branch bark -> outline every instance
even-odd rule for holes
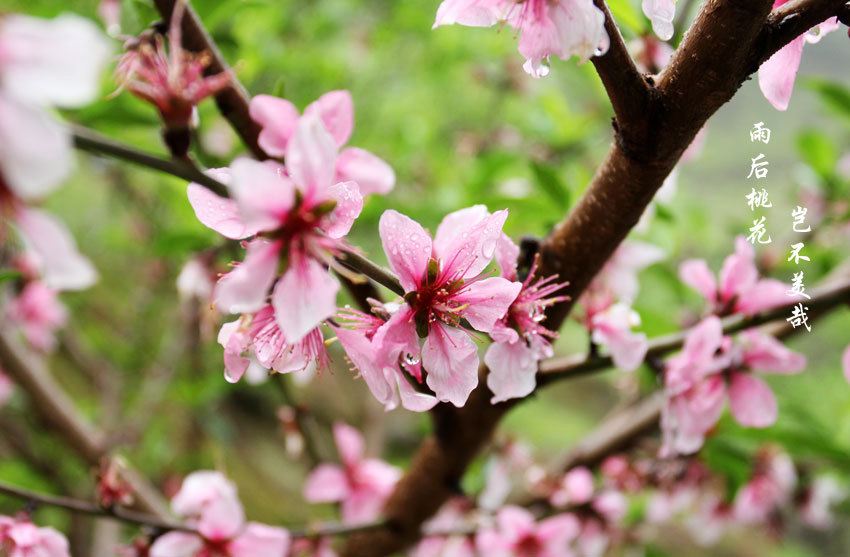
[[[49,424],[54,428],[77,454],[91,466],[97,466],[109,452],[104,433],[93,426],[78,410],[71,399],[56,382],[42,361],[32,356],[17,343],[12,332],[7,329],[0,328],[0,360],[3,368],[28,395],[32,401],[31,407]],[[128,468],[124,473],[125,479],[133,488],[140,508],[161,517],[169,516],[167,505],[156,489],[139,474]]]

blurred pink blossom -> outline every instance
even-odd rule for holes
[[[648,349],[648,342],[645,334],[632,332],[632,328],[640,326],[640,318],[638,314],[626,305],[618,303],[595,315],[591,321],[591,334],[594,344],[606,347],[610,353],[615,366],[624,371],[634,371],[644,362]]]
[[[506,506],[497,513],[494,527],[481,529],[476,538],[476,546],[480,554],[490,557],[512,557],[525,556],[548,557],[563,557],[571,554],[567,547],[579,535],[579,522],[576,517],[570,514],[557,515],[538,522],[530,512],[520,507]]]
[[[595,491],[593,475],[589,469],[583,466],[579,466],[568,471],[562,479],[558,487],[550,496],[550,502],[557,507],[563,507],[569,505],[581,505],[590,501]]]
[[[381,460],[365,458],[363,438],[357,430],[343,423],[336,423],[333,429],[334,437],[341,460],[341,465],[329,464],[321,464],[312,471],[304,487],[304,495],[306,500],[313,503],[340,503],[342,519],[345,524],[360,524],[376,519],[380,514],[387,499],[392,492],[402,472],[398,469]]]
[[[734,517],[745,524],[764,523],[768,520],[770,514],[789,502],[797,482],[797,476],[793,462],[787,454],[774,450],[767,450],[756,456],[754,476],[739,490],[734,501]]]
[[[51,527],[37,527],[26,517],[13,518],[5,516],[0,516],[0,552],[9,557],[70,557],[69,544],[64,535]]]
[[[20,327],[27,341],[36,349],[43,352],[50,352],[56,347],[55,331],[64,326],[67,320],[67,310],[58,299],[56,291],[37,281],[29,281],[17,296],[10,301],[6,312],[8,319]]]

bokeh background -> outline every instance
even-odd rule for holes
[[[376,231],[379,215],[388,207],[404,212],[433,230],[445,213],[476,203],[511,210],[506,230],[512,237],[545,235],[581,195],[611,140],[611,109],[591,64],[554,61],[550,77],[535,81],[524,74],[511,29],[431,28],[438,1],[346,0],[194,0],[192,4],[250,92],[284,96],[302,108],[328,89],[350,89],[356,104],[356,127],[351,143],[376,153],[394,166],[399,182],[390,196],[370,199],[350,238],[375,260],[384,261]],[[172,490],[182,474],[200,468],[221,467],[236,481],[251,519],[298,526],[318,517],[333,518],[333,508],[304,505],[299,489],[308,470],[302,458],[288,450],[278,408],[284,401],[276,383],[230,385],[223,380],[220,347],[214,342],[219,316],[201,307],[201,335],[191,308],[178,300],[174,279],[191,254],[221,241],[195,219],[185,196],[185,182],[130,166],[80,154],[77,173],[47,204],[68,223],[103,277],[93,290],[62,296],[73,312],[59,352],[51,358],[54,373],[92,420],[113,433],[120,452],[160,485]],[[744,197],[755,183],[746,180],[751,157],[763,151],[771,162],[767,188],[774,206],[766,214],[774,243],[757,251],[768,274],[787,281],[792,269],[784,262],[791,235],[790,208],[818,197],[847,200],[850,184],[838,161],[850,151],[850,80],[847,73],[848,38],[842,30],[807,48],[790,111],[777,113],[762,97],[753,79],[709,122],[702,154],[681,167],[675,196],[657,206],[653,220],[634,236],[665,248],[667,259],[643,272],[637,308],[648,336],[670,332],[696,319],[702,302],[676,279],[678,263],[686,257],[704,257],[717,269],[752,219]],[[797,335],[789,345],[809,356],[809,368],[802,376],[770,378],[780,401],[780,423],[764,431],[743,430],[726,418],[706,448],[708,463],[737,482],[747,479],[751,450],[768,440],[783,443],[799,461],[850,480],[850,389],[840,373],[839,353],[850,341],[850,312],[842,310],[815,324],[810,334]],[[653,386],[650,371],[640,370],[631,378],[614,371],[558,385],[517,407],[504,422],[498,437],[525,439],[543,464],[565,451],[621,401]],[[336,346],[333,369],[294,389],[318,424],[342,420],[365,428],[371,449],[403,467],[430,426],[427,418],[400,410],[386,415],[351,372]],[[0,441],[0,478],[33,488],[88,496],[92,474],[49,430],[36,423],[21,392],[0,414],[22,431],[4,428],[4,434],[25,436],[45,468],[39,471]],[[842,556],[850,553],[850,539],[844,514],[833,531],[816,533],[789,523],[789,535],[779,542],[755,531],[735,534],[716,548],[700,549],[673,527],[661,535],[646,556]],[[127,143],[162,153],[156,112],[104,77],[102,100],[66,117]],[[201,105],[195,155],[208,167],[223,166],[243,150],[211,102]],[[805,266],[809,286],[850,255],[846,210],[844,226],[824,222],[806,249],[813,261]],[[1,9],[51,17],[68,10],[96,18],[95,0],[5,0]],[[158,17],[146,0],[123,0],[122,32],[135,35]],[[649,32],[636,1],[616,0],[610,3],[627,39]],[[577,322],[565,326],[556,350],[564,355],[587,349],[586,333]],[[67,531],[85,532],[62,512],[44,509],[40,517]],[[748,130],[761,120],[774,132],[770,145],[751,144]],[[472,492],[482,487],[482,456],[464,481]],[[78,364],[92,359],[104,373],[91,377]],[[334,458],[329,438],[320,438],[322,454]],[[14,512],[16,503],[0,499],[0,513]]]

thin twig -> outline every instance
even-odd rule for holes
[[[597,355],[589,357],[571,356],[547,360],[541,363],[539,382],[541,386],[563,379],[576,377],[611,367],[613,363],[610,356]],[[790,309],[798,303],[796,301],[788,305],[777,307],[750,317],[735,315],[724,318],[722,322],[724,334],[730,334],[778,320],[784,320],[790,313]],[[827,285],[812,291],[810,300],[805,301],[804,305],[813,313],[850,301],[850,280],[832,285]],[[663,355],[681,348],[689,332],[686,330],[652,339],[649,344],[649,349],[646,356],[647,360]]]
[[[79,149],[97,154],[106,155],[172,175],[202,185],[219,195],[228,196],[227,189],[225,185],[199,170],[196,166],[179,159],[167,159],[154,154],[148,153],[106,137],[92,130],[73,125],[72,132],[75,146]]]

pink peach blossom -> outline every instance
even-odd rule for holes
[[[154,105],[168,127],[189,127],[196,105],[206,98],[215,95],[229,85],[232,78],[229,73],[220,73],[205,77],[204,72],[211,62],[209,53],[199,54],[183,50],[181,25],[185,9],[185,3],[176,1],[167,34],[168,46],[163,36],[156,32],[148,31],[138,38],[131,39],[125,44],[126,52],[120,60],[116,69],[116,77],[123,87],[139,98]]]
[[[565,474],[556,490],[551,494],[550,501],[554,506],[563,507],[569,505],[581,505],[590,501],[595,491],[593,475],[587,467],[580,466],[572,469]]]
[[[254,361],[265,369],[281,373],[298,372],[313,368],[325,369],[328,365],[328,358],[322,334],[318,328],[314,329],[297,342],[293,343],[288,342],[275,319],[274,309],[269,304],[253,314],[246,314],[235,321],[222,325],[218,337],[218,341],[224,349],[225,377],[228,382],[238,382]]]
[[[423,538],[411,552],[409,557],[477,557],[473,541],[467,536],[460,535],[450,536],[430,535],[434,532],[451,531],[463,523],[471,505],[467,499],[457,497],[446,502],[434,516],[423,527]]]
[[[625,371],[634,371],[644,362],[648,348],[648,342],[645,334],[632,332],[632,328],[640,325],[640,317],[635,311],[623,304],[618,303],[595,315],[591,321],[591,337],[594,344],[607,347],[616,366]]]
[[[755,264],[755,256],[753,248],[744,237],[737,237],[735,254],[726,257],[717,282],[704,260],[687,260],[680,265],[679,274],[682,281],[696,290],[710,304],[710,311],[722,315],[729,313],[741,313],[745,315],[752,315],[768,309],[788,304],[794,300],[787,295],[788,286],[775,279],[759,279],[759,274]]]
[[[380,514],[386,501],[401,475],[401,470],[380,460],[364,458],[364,440],[357,430],[343,423],[336,423],[333,429],[334,437],[341,460],[341,465],[329,464],[321,464],[314,469],[307,480],[304,489],[305,500],[314,503],[340,503],[343,522],[347,524],[357,524],[376,519]]]
[[[434,396],[416,391],[410,381],[411,377],[421,377],[419,349],[419,343],[415,333],[407,335],[405,329],[396,325],[403,316],[397,304],[387,304],[379,310],[381,317],[350,310],[342,312],[340,316],[347,326],[334,329],[340,342],[353,366],[364,380],[373,396],[389,411],[401,406],[411,411],[424,412],[434,407],[438,401]]]
[[[255,557],[262,554],[271,557],[286,557],[290,544],[290,534],[284,529],[246,521],[244,511],[237,495],[235,486],[219,472],[201,471],[187,475],[180,490],[171,501],[174,513],[184,518],[187,524],[196,528],[199,534],[174,530],[157,538],[150,548],[150,557],[206,557],[210,555],[220,555],[224,557]]]
[[[626,240],[621,244],[585,291],[581,298],[581,302],[584,310],[584,321],[587,326],[597,313],[607,310],[611,306],[618,302],[631,306],[637,296],[639,289],[638,275],[644,269],[664,259],[665,255],[664,251],[654,245],[634,240]]]
[[[476,546],[480,554],[490,557],[513,557],[524,556],[547,557],[566,557],[573,554],[569,546],[579,534],[579,520],[571,514],[556,515],[538,522],[530,512],[520,507],[506,506],[497,513],[494,527],[481,529],[476,538]]]
[[[831,476],[820,476],[813,479],[804,493],[803,500],[800,510],[800,517],[805,524],[810,527],[823,530],[830,528],[835,522],[835,506],[846,499],[848,495],[847,489]]]
[[[70,557],[69,544],[65,536],[53,528],[36,526],[27,518],[23,517],[15,518],[0,516],[0,552],[9,557]]]
[[[652,24],[653,30],[660,39],[666,41],[672,38],[674,33],[673,22],[675,15],[676,0],[643,0],[642,5],[642,11],[650,20]]]
[[[734,515],[736,519],[746,524],[763,523],[767,520],[770,514],[790,501],[797,482],[797,476],[793,461],[788,455],[774,450],[770,450],[758,455],[756,459],[755,472],[750,481],[739,490],[734,500]]]
[[[58,299],[56,291],[37,281],[31,281],[26,284],[23,289],[9,304],[6,311],[8,319],[20,327],[26,339],[34,348],[43,352],[48,352],[54,350],[56,344],[55,331],[64,326],[67,320],[67,310]]]
[[[463,320],[474,330],[492,333],[522,288],[522,284],[499,277],[484,278],[483,272],[493,258],[507,214],[506,210],[490,214],[484,206],[478,205],[448,214],[441,223],[433,240],[419,224],[396,211],[388,210],[381,216],[379,228],[384,250],[405,291],[404,304],[389,323],[392,329],[386,333],[393,338],[412,339],[417,335],[425,339],[421,352],[421,363],[427,371],[427,383],[439,399],[461,407],[478,383],[479,360],[476,346],[467,331],[461,327]]]
[[[717,423],[728,395],[732,415],[742,426],[760,428],[771,426],[777,418],[777,404],[770,387],[754,373],[792,374],[801,372],[806,364],[805,357],[788,349],[776,339],[754,330],[744,331],[735,342],[723,335],[721,321],[715,316],[711,316],[692,329],[680,354],[670,359],[665,370],[665,388],[667,400],[662,416],[662,430],[664,434],[663,455],[692,453],[699,449],[707,432]]]
[[[355,147],[345,147],[352,133],[354,125],[353,99],[348,91],[341,90],[328,92],[312,103],[304,111],[304,116],[314,115],[319,117],[341,151],[336,161],[336,182],[354,181],[359,187],[361,195],[390,193],[395,184],[395,174],[392,168],[384,161],[368,151]],[[257,95],[251,100],[250,109],[251,117],[263,127],[259,137],[259,144],[265,152],[274,157],[281,157],[286,155],[288,145],[296,130],[299,114],[297,109],[290,101],[267,95]]]
[[[758,72],[758,80],[760,89],[765,97],[777,110],[784,111],[788,108],[801,61],[804,45],[819,42],[823,35],[838,29],[839,25],[837,18],[833,17],[821,23],[788,43],[762,64]],[[773,5],[774,10],[784,4],[789,0],[776,0]]]
[[[342,241],[362,209],[363,201],[355,182],[334,182],[336,148],[333,139],[316,115],[307,115],[299,120],[292,138],[287,145],[286,168],[273,161],[260,162],[247,159],[235,160],[228,173],[219,170],[217,175],[226,177],[233,199],[224,199],[196,184],[190,184],[188,194],[196,215],[202,223],[229,238],[243,238],[260,234],[248,243],[244,261],[218,281],[214,295],[217,306],[229,313],[253,313],[266,305],[271,290],[271,301],[279,327],[290,343],[296,343],[336,311],[336,295],[339,289],[339,282],[329,274],[325,267],[333,263],[332,256],[346,247]],[[281,277],[278,270],[282,257],[287,263]]]
[[[606,52],[609,44],[609,38],[604,28],[605,17],[602,11],[590,0],[529,0],[517,3],[513,0],[444,0],[438,8],[434,27],[452,24],[479,27],[492,26],[504,21],[519,33],[519,50],[526,60],[523,69],[535,78],[547,75],[549,71],[548,60],[551,55],[565,60],[574,55],[583,61]]]
[[[546,308],[566,299],[565,295],[556,297],[555,293],[564,288],[567,283],[556,283],[557,276],[538,278],[536,260],[522,284],[522,288],[504,316],[497,321],[491,333],[493,342],[486,352],[484,360],[490,371],[487,377],[488,388],[494,393],[492,403],[526,396],[532,392],[536,385],[537,364],[540,360],[554,355],[549,339],[557,339],[557,334],[543,326]],[[510,281],[517,281],[517,261],[519,249],[510,238],[502,234],[498,243],[495,256],[501,270],[502,277]]]

